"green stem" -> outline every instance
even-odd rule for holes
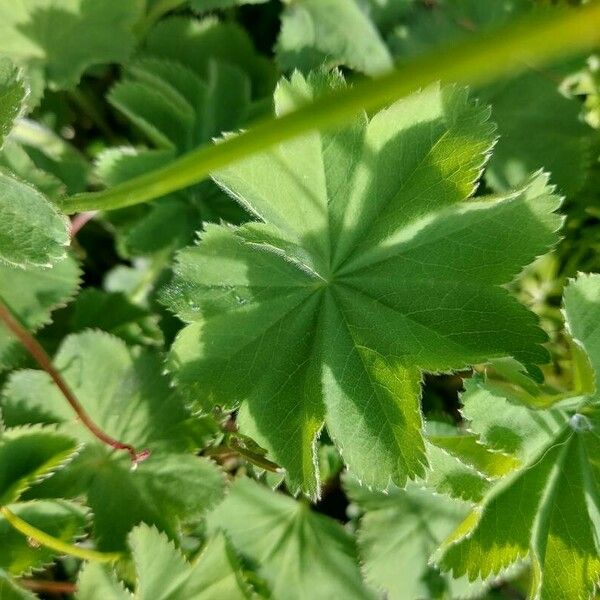
[[[363,110],[374,110],[419,88],[439,80],[465,82],[480,85],[532,65],[540,65],[560,56],[572,54],[591,46],[600,39],[600,3],[596,1],[576,10],[552,11],[552,16],[537,14],[535,20],[527,19],[504,28],[491,35],[477,37],[455,46],[423,57],[376,79],[362,81],[352,87],[328,94],[312,103],[279,118],[261,122],[243,133],[215,145],[208,145],[191,152],[166,166],[130,180],[107,190],[74,195],[63,200],[62,207],[66,213],[94,210],[112,210],[145,202],[199,182],[211,173],[250,155],[264,150],[273,145],[313,130],[341,125]]]
[[[24,535],[42,545],[62,554],[73,556],[81,559],[100,562],[112,562],[121,558],[121,554],[117,553],[105,553],[76,546],[62,541],[38,529],[20,518],[5,506],[0,508],[0,512],[9,523],[14,528]]]

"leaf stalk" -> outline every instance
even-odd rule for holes
[[[17,319],[6,305],[0,299],[0,319],[15,336],[43,370],[47,372],[86,429],[100,441],[116,450],[123,450],[128,452],[134,466],[148,458],[151,452],[147,449],[139,451],[130,444],[122,442],[110,436],[97,426],[79,402],[61,375],[52,363],[49,357],[41,345]]]
[[[38,543],[59,553],[76,557],[85,560],[100,562],[113,562],[121,558],[121,553],[105,553],[69,544],[52,536],[23,520],[5,506],[0,508],[0,512],[12,527],[24,535]]]

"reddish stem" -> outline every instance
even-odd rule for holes
[[[42,592],[50,594],[74,594],[77,590],[76,585],[70,582],[62,582],[41,580],[19,579],[18,582],[22,587],[35,592]]]
[[[0,318],[40,366],[50,376],[82,423],[96,438],[116,450],[125,450],[130,454],[132,462],[135,466],[150,456],[150,450],[137,451],[132,445],[117,440],[107,434],[95,424],[81,405],[60,374],[53,365],[50,359],[40,344],[16,318],[4,303],[0,300]]]
[[[86,211],[88,212],[83,212],[76,215],[72,218],[70,228],[70,237],[74,238],[77,234],[90,220],[94,218],[99,211]]]

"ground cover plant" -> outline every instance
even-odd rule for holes
[[[520,0],[15,0],[0,3],[0,600],[55,598],[87,600],[384,599],[593,599],[600,588],[600,3]]]

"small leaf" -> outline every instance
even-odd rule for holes
[[[37,266],[48,267],[65,256],[65,247],[69,244],[68,221],[44,196],[35,189],[11,176],[0,173],[0,263],[18,267]]]
[[[209,517],[210,528],[223,530],[238,551],[255,565],[259,574],[267,581],[274,598],[286,598],[290,600],[323,600],[333,598],[358,599],[373,599],[373,595],[362,583],[357,563],[356,550],[352,538],[339,524],[329,518],[311,511],[309,507],[281,494],[273,492],[246,478],[240,478],[233,484],[225,500]]]
[[[277,61],[284,70],[298,69],[305,71],[319,67],[326,61],[333,65],[343,64],[367,74],[372,75],[391,69],[393,65],[391,56],[376,28],[355,0],[296,0],[287,2],[281,17],[282,23],[276,47]]]
[[[72,438],[48,429],[30,427],[5,430],[0,433],[0,507],[15,502],[30,486],[46,477],[61,466],[72,457],[76,449],[76,443]]]
[[[0,297],[9,307],[13,313],[30,332],[35,332],[50,321],[51,312],[62,306],[72,298],[78,289],[81,275],[78,265],[69,255],[59,261],[51,268],[31,267],[24,269],[0,263]],[[19,344],[3,323],[0,323],[0,370],[13,367],[23,352]]]

